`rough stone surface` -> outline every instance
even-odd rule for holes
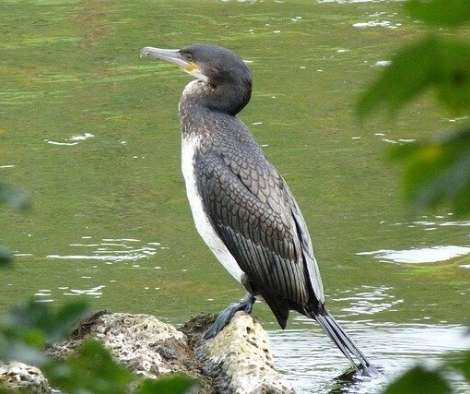
[[[199,387],[191,393],[206,394],[293,394],[293,388],[283,381],[282,376],[274,367],[267,334],[260,325],[250,316],[241,312],[237,313],[231,323],[215,338],[207,341],[203,339],[203,334],[214,320],[215,315],[201,314],[188,321],[180,330],[149,315],[100,312],[80,323],[69,339],[61,343],[51,346],[46,350],[49,356],[60,359],[65,357],[77,347],[84,339],[93,338],[101,340],[118,362],[127,367],[133,372],[145,377],[154,378],[177,372],[192,376],[200,382]],[[34,393],[49,393],[50,389],[46,380],[38,369],[18,363],[12,363],[7,371],[5,365],[0,364],[0,382],[6,382],[10,388],[17,382],[26,382],[28,389]]]
[[[201,341],[197,347],[196,354],[203,366],[203,372],[213,378],[213,386],[217,393],[238,394],[277,394],[294,393],[293,388],[283,380],[282,376],[274,367],[268,337],[262,326],[246,313],[238,312],[228,326],[213,339],[206,341]]]
[[[3,386],[11,390],[23,390],[35,394],[41,394],[50,393],[51,390],[46,379],[42,373],[38,368],[14,361],[15,362],[4,363],[0,363],[0,386]]]
[[[171,325],[162,322],[152,315],[118,313],[108,314],[104,313],[97,315],[81,323],[69,340],[52,346],[48,350],[48,354],[55,358],[63,358],[80,344],[83,339],[92,337],[101,340],[106,347],[110,350],[115,359],[135,373],[150,378],[157,378],[161,375],[178,372],[187,374],[201,379],[198,364],[194,362],[193,350],[189,347],[186,335]]]

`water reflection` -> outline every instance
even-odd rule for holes
[[[437,246],[422,248],[416,248],[405,250],[389,250],[385,249],[374,251],[357,253],[357,255],[371,255],[383,262],[410,263],[429,263],[446,261],[458,257],[470,254],[470,247],[462,246],[446,245],[448,246]]]
[[[68,286],[61,286],[56,289],[60,292],[55,292],[56,297],[65,296],[82,296],[92,297],[99,300],[103,294],[103,289],[106,288],[106,285],[99,285],[94,287],[88,288],[71,288]],[[50,289],[39,289],[34,295],[35,302],[54,302],[56,298],[53,298],[53,291]],[[82,276],[81,279],[91,279],[91,277]]]
[[[380,60],[375,63],[375,66],[380,67],[386,67],[390,66],[392,62],[389,60]],[[413,139],[412,141],[414,141]]]
[[[364,29],[374,27],[381,27],[391,29],[395,29],[402,25],[400,24],[402,23],[394,23],[390,21],[386,20],[376,20],[372,21],[364,22],[360,22],[353,24],[353,28]]]
[[[426,226],[435,226],[448,227],[452,226],[459,227],[466,227],[470,226],[470,221],[464,221],[466,220],[458,221],[436,221],[423,220],[419,221],[414,221],[413,223],[417,225]]]
[[[49,143],[47,144],[66,146],[73,146],[79,144],[79,143],[88,139],[96,137],[91,133],[82,133],[84,134],[75,135],[62,141],[58,141],[50,140],[46,139],[45,142]]]
[[[342,374],[349,366],[347,361],[324,334],[316,326],[309,330],[299,330],[273,331],[269,333],[277,367],[286,372],[285,378],[296,388],[298,393],[320,393],[337,392],[355,394],[365,393],[370,394],[379,392],[383,389],[385,382],[391,379],[410,366],[418,362],[427,365],[434,365],[439,362],[443,353],[451,351],[464,349],[470,346],[470,339],[463,337],[466,329],[453,325],[427,325],[421,324],[411,325],[360,323],[342,323],[361,349],[375,365],[383,369],[383,375],[372,379],[364,379],[349,387],[343,387],[339,392],[335,386],[335,378]],[[463,382],[457,382],[458,389],[455,393],[465,393],[466,387]]]
[[[64,295],[69,296],[92,296],[96,298],[100,298],[102,294],[102,290],[107,286],[103,285],[100,285],[95,287],[87,289],[70,289],[70,291],[69,292],[65,292]]]
[[[395,306],[403,302],[403,299],[397,299],[393,294],[389,294],[393,288],[385,286],[376,287],[363,285],[359,288],[341,292],[342,297],[332,298],[333,301],[343,302],[347,302],[349,305],[341,310],[349,315],[371,315],[388,310],[393,311]]]
[[[88,243],[87,242],[71,243],[70,247],[81,251],[76,254],[69,254],[65,255],[51,254],[46,257],[49,259],[74,260],[98,260],[105,261],[106,264],[111,264],[114,262],[131,261],[135,261],[148,258],[156,254],[158,249],[162,249],[159,242],[149,242],[145,243],[137,239],[129,238],[104,238],[99,241]],[[87,240],[92,238],[91,236],[84,236],[81,238]],[[89,253],[83,253],[82,250],[87,250],[92,249]]]
[[[39,289],[34,295],[36,298],[36,302],[40,302],[45,303],[54,302],[54,299],[51,298],[51,290],[49,289]]]

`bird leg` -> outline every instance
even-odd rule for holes
[[[209,328],[205,334],[203,339],[210,339],[215,337],[225,326],[229,324],[235,313],[239,311],[243,311],[250,315],[253,305],[256,299],[255,296],[248,292],[247,295],[237,303],[233,303],[231,304],[219,314],[216,320]]]

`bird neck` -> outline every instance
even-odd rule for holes
[[[233,116],[240,112],[248,103],[251,97],[251,80],[227,81],[215,84],[196,80],[189,83],[184,90],[182,96],[180,104],[180,110],[183,111],[188,108],[201,107],[206,110],[218,112]]]

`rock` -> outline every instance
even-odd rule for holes
[[[275,368],[267,334],[259,323],[250,316],[243,312],[238,312],[234,317],[229,325],[213,339],[200,342],[196,349],[196,354],[202,364],[203,372],[213,379],[213,387],[217,393],[238,394],[294,394],[293,388],[283,380],[282,376]]]
[[[50,393],[51,389],[46,379],[42,373],[38,368],[14,361],[7,363],[0,363],[0,386],[3,386],[10,390],[15,391],[23,390],[28,393],[39,394]]]
[[[99,313],[81,323],[69,339],[61,343],[52,345],[47,351],[48,355],[60,359],[65,357],[86,338],[95,338],[101,340],[105,346],[110,350],[115,360],[136,374],[149,378],[157,378],[161,375],[175,373],[183,373],[195,378],[200,382],[201,388],[200,393],[212,393],[210,380],[201,374],[199,364],[195,357],[185,334],[169,324],[163,323],[154,316],[141,314],[111,313]]]
[[[163,374],[187,370],[186,365],[190,351],[184,334],[171,325],[163,323],[153,316],[139,314],[135,315],[119,313],[101,315],[90,324],[89,320],[86,334],[80,338],[75,338],[53,346],[47,352],[55,358],[63,358],[85,338],[94,337],[102,341],[116,359],[135,373],[151,378],[156,378]]]
[[[201,314],[188,321],[180,330],[149,315],[100,312],[81,322],[68,340],[51,346],[46,351],[49,356],[58,359],[64,358],[78,346],[84,339],[91,338],[99,339],[111,352],[116,361],[127,367],[131,371],[144,377],[155,378],[168,374],[181,373],[194,377],[199,383],[196,394],[293,394],[295,390],[282,379],[282,375],[275,369],[267,335],[260,324],[244,312],[237,313],[230,324],[212,340],[204,340],[202,335],[214,320],[214,315]],[[22,368],[14,367],[11,374],[6,370],[0,369],[0,379],[5,376],[13,382],[20,381],[30,381],[34,388],[33,393],[49,393],[50,389],[40,371],[35,368],[21,364]],[[15,387],[8,381],[9,387]]]

